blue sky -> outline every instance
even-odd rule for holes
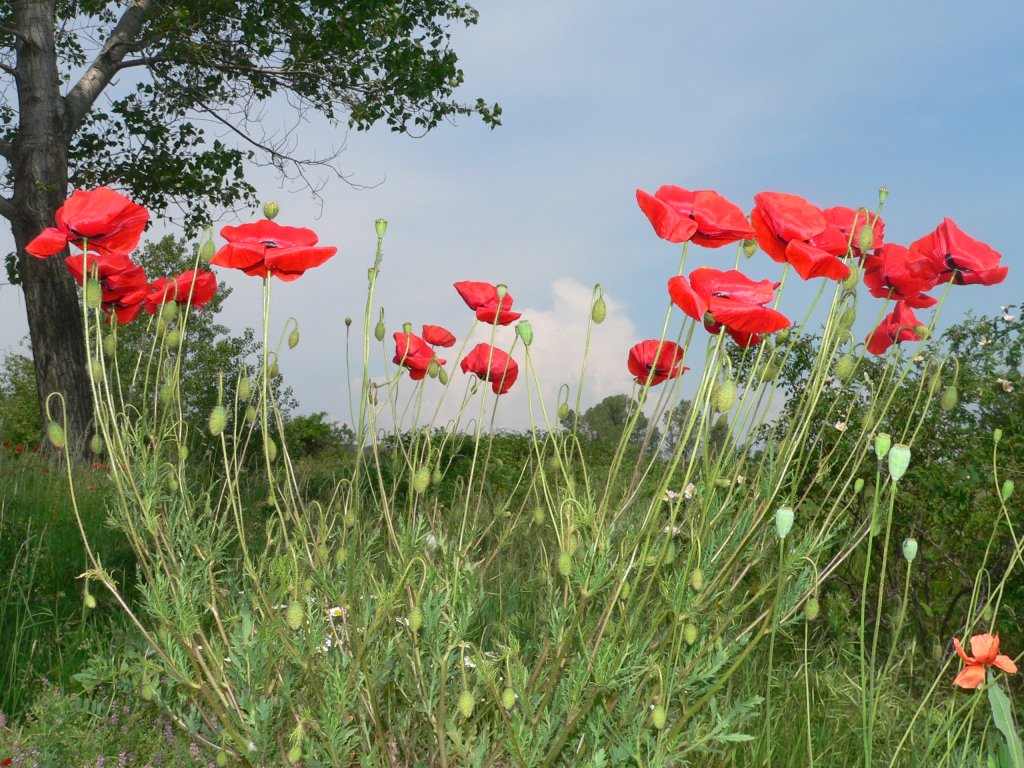
[[[375,217],[390,219],[378,296],[386,309],[390,334],[404,320],[445,324],[461,337],[470,316],[450,285],[457,279],[505,282],[538,331],[537,355],[548,390],[576,379],[590,288],[603,282],[612,311],[595,339],[587,401],[630,389],[624,360],[630,344],[660,334],[666,303],[665,280],[676,271],[678,248],[656,238],[633,199],[636,186],[652,191],[662,184],[717,190],[748,211],[755,193],[769,189],[800,194],[818,205],[874,205],[880,184],[891,190],[884,212],[887,240],[907,244],[951,216],[967,232],[1000,250],[1011,274],[1001,286],[957,288],[950,297],[942,326],[971,309],[986,314],[1024,297],[1024,267],[1019,256],[1019,222],[1024,205],[1024,50],[1024,4],[1014,3],[890,2],[847,4],[815,2],[509,2],[479,1],[480,25],[457,33],[454,41],[467,77],[461,96],[500,102],[505,125],[493,131],[467,118],[415,140],[380,129],[358,135],[314,121],[301,129],[302,148],[323,149],[346,144],[338,164],[360,190],[334,179],[324,188],[322,209],[304,192],[255,172],[263,196],[282,201],[281,223],[311,226],[341,251],[336,258],[296,283],[275,285],[273,320],[279,329],[290,314],[299,319],[304,341],[281,364],[305,411],[321,410],[346,418],[342,319],[361,316],[366,267],[372,262]],[[236,288],[223,317],[238,328],[258,323],[258,285],[243,276],[220,272]],[[0,351],[16,345],[26,328],[20,296],[10,287],[0,289]],[[693,252],[688,265],[732,266],[733,249]],[[761,254],[746,264],[748,275],[778,279],[780,267]],[[504,423],[521,427],[525,396],[512,392]],[[797,312],[810,294],[787,290],[781,309]],[[284,108],[267,121],[286,120]]]

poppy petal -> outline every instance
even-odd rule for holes
[[[1015,663],[1007,655],[1000,654],[995,657],[992,665],[1008,673],[1013,674],[1017,673],[1018,669]]]
[[[701,321],[708,310],[708,302],[706,296],[697,292],[686,277],[678,276],[668,279],[668,291],[672,301],[686,314],[696,320]]]
[[[26,252],[38,258],[43,258],[57,254],[68,245],[68,238],[66,234],[59,229],[52,227],[48,227],[41,232],[38,236],[28,243],[25,247]]]
[[[268,248],[264,257],[264,263],[269,272],[277,277],[279,272],[297,277],[307,270],[319,266],[335,255],[337,251],[337,247],[290,247],[288,248]]]
[[[977,664],[965,666],[954,679],[952,685],[967,689],[975,689],[985,680],[985,669],[983,665]]]
[[[660,187],[655,196],[639,189],[636,190],[636,199],[642,211],[648,218],[658,237],[673,243],[679,243],[687,241],[697,232],[698,224],[690,215],[692,208],[692,193],[670,184]]]

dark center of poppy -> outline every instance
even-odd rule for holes
[[[280,247],[276,241],[272,240],[265,240],[261,243],[267,248],[276,248]]]
[[[963,285],[964,281],[963,268],[955,261],[955,257],[950,253],[946,253],[944,256],[944,262],[948,270],[950,270],[953,274],[953,280],[954,284]]]

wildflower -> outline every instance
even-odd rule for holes
[[[940,282],[951,280],[958,285],[977,284],[990,285],[1003,282],[1009,269],[999,265],[1002,255],[986,244],[972,238],[962,231],[952,219],[945,218],[935,231],[911,244],[909,258],[926,258],[932,265]]]
[[[630,350],[627,364],[630,373],[634,375],[636,383],[644,385],[649,381],[651,387],[680,375],[690,368],[681,365],[685,350],[674,342],[651,339],[635,344]]]
[[[1012,383],[1008,380],[1000,377],[995,380],[999,383],[1005,392],[1010,393],[1014,391],[1014,387]]]
[[[56,226],[47,228],[26,246],[26,251],[36,257],[43,258],[57,254],[70,244],[82,249],[84,245],[89,251],[104,255],[125,255],[134,250],[149,219],[149,211],[120,193],[105,187],[99,187],[90,191],[76,190],[57,211],[55,217]]]
[[[673,185],[663,185],[652,195],[640,189],[635,190],[638,204],[651,223],[657,235],[670,242],[677,243],[691,241],[698,245],[715,248],[737,241],[753,238],[754,232],[740,208],[717,193],[709,190],[689,191]]]
[[[774,260],[781,263],[790,263],[804,280],[819,277],[840,280],[850,276],[850,269],[839,257],[847,252],[848,239],[837,226],[831,225],[823,212],[803,198],[796,195],[776,192],[761,192],[755,196],[755,207],[751,213],[751,219],[759,246]]]
[[[696,487],[691,481],[684,489],[683,494],[685,499],[688,500],[692,499],[694,496],[696,491]]]
[[[989,344],[990,340],[985,337],[983,337],[979,339],[978,344],[979,346],[983,347]]]
[[[469,308],[475,311],[477,318],[481,321],[489,324],[508,325],[521,317],[521,313],[512,312],[513,297],[505,290],[500,297],[498,287],[489,283],[473,281],[462,281],[454,284],[454,286]]]
[[[421,380],[426,376],[432,361],[436,360],[439,365],[444,365],[447,361],[436,357],[433,350],[424,339],[410,333],[396,332],[394,338],[396,345],[396,350],[393,362],[404,367],[409,371],[411,379],[415,381]]]
[[[822,212],[829,227],[837,229],[850,245],[853,253],[856,257],[861,258],[869,251],[881,248],[884,235],[884,222],[879,216],[871,214],[863,209],[854,209],[843,206],[825,208]],[[865,243],[866,247],[862,247],[860,241],[860,233],[864,227],[869,227],[866,231],[871,238],[871,243]]]
[[[864,281],[871,294],[878,298],[890,298],[903,301],[913,308],[926,308],[936,305],[937,299],[924,293],[937,285],[940,280],[937,270],[932,262],[919,253],[911,253],[909,249],[901,245],[887,243],[864,259]]]
[[[256,222],[222,228],[221,235],[229,242],[215,254],[210,263],[215,265],[239,269],[247,274],[264,278],[273,275],[284,281],[294,281],[307,270],[322,264],[338,252],[336,247],[317,247],[318,235],[308,228],[282,226],[266,218]]]
[[[1006,322],[1011,322],[1015,319],[1014,315],[1008,313],[1004,313],[1001,319]]]
[[[433,325],[422,325],[422,337],[426,342],[432,346],[438,346],[446,348],[454,346],[457,338],[444,327]]]
[[[188,270],[172,278],[160,278],[150,283],[150,291],[145,300],[145,308],[148,314],[154,314],[159,306],[169,302],[196,307],[202,307],[212,299],[216,292],[217,284],[215,275],[211,272],[203,270]]]
[[[736,270],[723,271],[707,268],[700,268],[693,271],[689,277],[677,276],[668,280],[668,291],[673,302],[689,316],[704,323],[707,331],[718,334],[724,328],[742,348],[760,343],[760,334],[774,332],[790,326],[790,321],[781,313],[764,305],[774,300],[774,291],[781,283],[765,280],[755,282]]]
[[[953,637],[953,644],[957,653],[966,665],[958,674],[952,684],[967,689],[977,688],[985,678],[985,667],[994,666],[1008,673],[1012,674],[1017,672],[1017,667],[1009,657],[998,653],[999,647],[999,637],[998,633],[994,635],[988,634],[981,634],[973,635],[970,640],[970,647],[974,656],[968,656],[964,651],[958,638]]]
[[[847,430],[847,422],[839,420],[835,422],[833,426],[837,430],[842,433]]]
[[[736,485],[740,485],[744,484],[746,479],[744,475],[740,474],[739,473],[736,477]]]
[[[671,502],[680,497],[681,494],[668,488],[663,496],[663,502]]]
[[[884,354],[892,344],[907,341],[920,341],[922,338],[917,329],[922,325],[914,315],[913,311],[908,303],[904,301],[898,301],[893,312],[889,313],[866,339],[867,349],[870,353],[877,355]]]
[[[495,394],[504,394],[508,392],[518,377],[518,365],[507,353],[489,344],[479,343],[471,352],[462,359],[460,366],[464,373],[471,373],[483,380],[491,382],[492,388]]]

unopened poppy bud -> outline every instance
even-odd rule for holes
[[[248,375],[244,375],[239,380],[237,388],[237,396],[242,401],[247,401],[252,393],[252,386]]]
[[[423,624],[424,618],[423,612],[419,606],[414,606],[410,611],[408,616],[409,628],[413,633],[417,633]]]
[[[244,417],[245,421],[251,424],[255,423],[258,415],[256,408],[252,405],[250,405],[245,408]]]
[[[102,362],[97,358],[92,358],[89,362],[89,368],[92,379],[96,381],[99,381],[103,379],[103,374],[104,370]]]
[[[528,347],[531,345],[534,337],[531,322],[523,320],[516,324],[516,335],[522,340],[524,345]]]
[[[274,440],[268,436],[265,443],[267,457],[270,463],[276,460],[278,453],[278,449]]]
[[[293,328],[288,337],[287,342],[289,348],[294,349],[298,345],[300,338],[299,332],[297,328]]]
[[[874,237],[873,226],[870,224],[864,224],[859,230],[857,237],[857,246],[861,252],[866,252],[871,250],[874,244]]]
[[[439,374],[440,370],[440,366],[436,359],[432,359],[428,365],[427,371],[427,375],[433,378],[437,378]]]
[[[268,372],[269,378],[272,379],[276,377],[279,373],[279,366],[276,357],[270,362]]]
[[[442,385],[447,385],[449,378],[447,371],[442,367],[439,371],[438,375],[438,379]]]
[[[215,761],[217,768],[226,768],[228,761],[227,753],[222,750],[218,751],[216,756]]]
[[[91,309],[98,309],[102,304],[102,287],[98,280],[89,279],[85,284],[84,295],[85,305]]]
[[[863,491],[864,485],[864,479],[859,477],[855,479],[854,488],[854,493],[859,494]]]
[[[782,329],[775,334],[776,342],[780,345],[785,343],[791,333],[791,329],[788,327]]]
[[[161,305],[158,316],[159,320],[168,323],[176,319],[178,315],[178,305],[173,301],[169,301]]]
[[[189,455],[189,451],[186,445],[183,444],[178,446],[178,451],[179,461],[183,462],[187,461]]]
[[[723,413],[729,411],[735,403],[736,399],[736,385],[731,379],[727,378],[717,383],[712,387],[712,405],[718,411]]]
[[[104,444],[103,438],[99,433],[95,433],[90,440],[90,452],[97,456],[103,452]]]
[[[205,263],[209,264],[216,252],[215,244],[211,238],[202,243],[199,249],[199,258]]]
[[[607,318],[607,308],[606,303],[603,297],[600,297],[594,301],[591,314],[592,321],[596,324],[600,324]]]
[[[694,591],[699,592],[703,588],[705,579],[703,572],[700,568],[696,568],[691,574],[690,583]]]
[[[412,487],[415,493],[420,494],[424,493],[428,488],[430,484],[430,471],[428,467],[421,467],[414,472],[412,478]]]
[[[170,329],[165,336],[165,342],[168,347],[178,347],[180,340],[180,332],[176,329]]]
[[[1003,434],[1001,428],[995,428],[993,432],[993,439],[996,444],[1000,442]]]
[[[266,219],[273,220],[278,214],[280,210],[279,204],[273,200],[268,200],[263,203],[263,214]]]
[[[785,539],[791,531],[795,519],[794,510],[788,506],[784,506],[777,509],[775,520],[776,530],[780,539]]]
[[[287,625],[293,630],[298,630],[302,625],[304,618],[304,606],[299,600],[293,600],[288,603],[285,616]]]
[[[928,327],[923,325],[918,325],[913,328],[919,340],[924,340],[928,339],[930,335],[930,331]]]
[[[503,284],[497,284],[496,287],[496,293],[499,303],[504,299],[508,292],[507,285]]]
[[[1007,501],[1012,496],[1014,489],[1014,481],[1011,479],[1006,479],[1001,486],[1001,497],[1003,501]]]
[[[843,289],[848,293],[852,293],[856,290],[859,280],[859,270],[855,267],[851,267],[850,274],[845,278],[841,282]]]
[[[113,356],[116,349],[116,341],[114,335],[109,335],[103,338],[102,346],[104,355],[109,358]]]
[[[849,304],[844,307],[839,319],[839,327],[841,331],[845,332],[850,330],[856,320],[856,308],[851,304]]]
[[[667,720],[667,713],[664,707],[660,704],[656,704],[652,710],[651,719],[653,726],[659,731],[665,727]]]
[[[894,481],[898,481],[905,473],[909,465],[911,454],[910,447],[904,444],[897,444],[892,446],[888,456],[889,475]]]
[[[381,343],[384,339],[386,334],[386,327],[384,321],[383,309],[381,309],[379,319],[374,328],[374,336],[377,341]]]
[[[564,550],[559,553],[557,564],[557,569],[560,575],[567,578],[571,575],[572,569],[572,555],[567,551]]]
[[[91,610],[97,608],[97,603],[96,599],[90,592],[86,591],[84,597],[84,603],[86,608]]]
[[[381,218],[375,219],[375,230],[378,238],[383,238],[386,232],[388,225],[388,220]]]
[[[958,391],[956,386],[949,386],[944,389],[940,398],[940,407],[945,411],[949,411],[956,407],[958,400]]]
[[[849,353],[844,353],[837,360],[834,371],[836,377],[841,381],[845,383],[851,378],[854,372],[855,364],[855,359],[853,355]]]
[[[820,606],[819,599],[813,595],[806,601],[804,612],[805,618],[808,622],[814,621],[820,615]]]
[[[443,479],[443,475],[440,469],[435,468],[432,472],[430,478],[432,485],[440,485]]]
[[[543,524],[545,520],[545,513],[543,508],[538,506],[534,509],[533,514],[533,520],[534,524],[539,526]]]
[[[696,641],[698,636],[698,627],[692,622],[688,622],[684,627],[684,639],[687,644],[692,646]]]
[[[167,405],[173,401],[174,391],[173,385],[169,383],[165,383],[160,386],[158,394],[159,399],[162,404]]]
[[[296,744],[292,746],[287,754],[287,759],[290,764],[296,764],[302,759],[302,749],[301,744]]]
[[[223,405],[217,405],[212,410],[209,417],[208,424],[210,433],[215,436],[220,435],[226,427],[227,421],[227,412]]]
[[[47,426],[47,436],[50,442],[58,449],[63,449],[66,444],[66,435],[63,427],[55,421],[50,421]]]
[[[560,403],[557,409],[557,416],[560,420],[568,417],[570,411],[568,403],[564,402]]]
[[[155,696],[155,691],[153,687],[149,682],[145,682],[141,687],[140,694],[143,700],[147,701],[151,701]]]
[[[892,437],[887,433],[878,433],[875,438],[874,445],[876,456],[879,460],[884,459],[889,453],[892,443]]]
[[[759,371],[760,380],[764,383],[769,383],[775,381],[780,375],[782,368],[781,360],[774,354],[772,356]]]
[[[889,195],[889,190],[887,186],[883,186],[879,188],[879,203],[883,205]]]
[[[502,691],[501,698],[501,702],[504,709],[510,710],[514,707],[516,700],[515,692],[511,687],[507,687]]]
[[[474,708],[474,700],[471,694],[468,690],[463,690],[458,697],[458,708],[463,717],[468,719],[472,716]]]
[[[918,543],[916,539],[912,537],[907,537],[902,544],[902,552],[905,559],[908,563],[911,563],[915,560],[918,553]]]
[[[756,239],[750,238],[752,239],[745,239],[742,244],[743,253],[747,259],[751,258],[757,251],[758,245]]]

